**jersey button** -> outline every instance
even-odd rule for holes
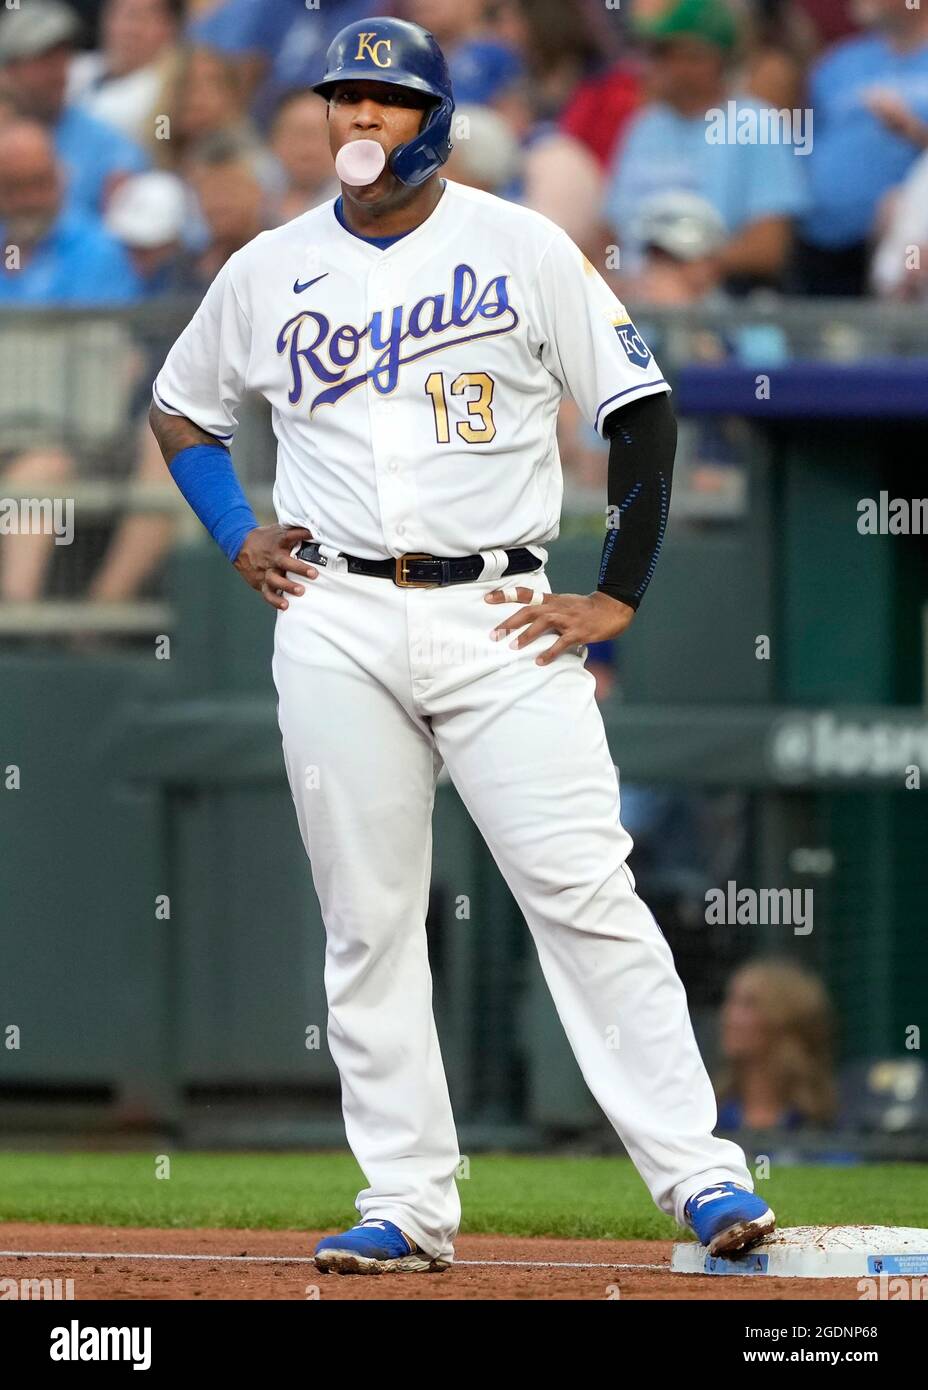
[[[397,534],[401,536],[405,535],[406,528],[404,524],[401,523],[396,526],[396,530]]]
[[[388,472],[395,475],[398,471],[399,466],[397,461],[394,459],[388,463]]]

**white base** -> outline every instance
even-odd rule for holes
[[[806,1278],[857,1277],[888,1275],[928,1276],[928,1229],[872,1226],[803,1226],[780,1230],[745,1252],[712,1257],[704,1246],[689,1241],[674,1244],[671,1266],[673,1272],[692,1274],[789,1276]]]

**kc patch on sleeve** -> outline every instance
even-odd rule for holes
[[[614,328],[629,361],[633,365],[641,369],[646,369],[651,363],[651,354],[649,349],[630,318],[615,321]]]

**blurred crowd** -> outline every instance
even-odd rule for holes
[[[8,254],[0,271],[0,304],[118,304],[205,288],[225,259],[262,229],[281,224],[336,193],[323,101],[308,89],[320,75],[327,45],[342,25],[377,12],[396,14],[430,27],[450,59],[458,111],[449,177],[539,209],[565,228],[625,296],[638,302],[677,304],[764,287],[790,294],[919,297],[927,292],[920,252],[928,247],[928,8],[898,0],[632,0],[615,8],[584,0],[304,0],[24,0],[0,10],[0,240]],[[707,112],[726,112],[726,129],[707,135]],[[779,112],[774,126],[750,119]]]
[[[433,31],[450,61],[457,105],[448,177],[535,208],[565,228],[637,316],[650,306],[713,305],[749,295],[880,297],[928,301],[928,6],[909,0],[529,0],[83,0],[18,0],[0,5],[0,348],[6,380],[23,359],[2,316],[3,308],[97,307],[197,301],[227,258],[262,230],[281,224],[337,194],[324,101],[309,89],[322,73],[327,46],[342,25],[383,12],[416,21]],[[89,589],[92,597],[118,599],[134,595],[164,549],[169,527],[130,517]],[[81,465],[70,439],[14,448],[0,410],[0,476],[22,486],[32,477],[63,479]],[[567,400],[559,434],[567,484],[602,500],[604,449]],[[0,558],[0,599],[38,597],[50,555],[39,537],[10,537]],[[136,363],[135,466],[139,478],[163,481],[163,470],[144,425],[142,400],[158,362],[143,352]]]

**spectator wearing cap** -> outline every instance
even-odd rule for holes
[[[183,242],[191,211],[191,195],[182,180],[167,171],[151,171],[126,179],[115,192],[106,213],[106,226],[110,233],[126,249],[146,298],[201,293],[205,287],[195,272],[191,255]]]
[[[69,71],[68,99],[98,119],[119,130],[143,146],[153,145],[156,137],[156,117],[166,110],[165,95],[178,61],[177,39],[182,0],[106,0],[102,11],[99,50],[76,55]]]
[[[133,141],[80,108],[66,105],[67,78],[80,23],[71,9],[59,0],[31,0],[20,8],[4,12],[0,24],[0,87],[20,115],[40,121],[49,131],[66,174],[66,197],[74,207],[96,215],[103,211],[108,196],[120,179],[143,169],[149,164],[146,155]]]
[[[626,293],[637,302],[655,306],[684,305],[699,301],[715,288],[712,261],[727,241],[727,231],[721,216],[712,204],[701,196],[682,189],[671,189],[654,196],[641,204],[634,222],[634,235],[643,250],[640,274],[633,280],[626,280]],[[683,277],[677,272],[681,266],[689,267],[691,273]]]
[[[270,131],[270,149],[279,164],[286,182],[277,202],[274,219],[278,224],[291,220],[323,202],[340,194],[340,184],[333,171],[325,104],[314,91],[302,89],[287,94],[279,104]]]
[[[0,154],[0,303],[8,305],[94,307],[132,302],[140,299],[141,285],[123,248],[115,241],[96,218],[72,206],[63,207],[61,171],[47,127],[36,121],[18,118],[3,127]]]
[[[726,241],[710,259],[695,270],[681,265],[678,272],[684,278],[696,273],[733,291],[779,283],[790,252],[794,219],[804,213],[808,203],[802,164],[794,145],[759,139],[741,144],[731,133],[719,144],[712,138],[714,112],[727,116],[729,100],[735,99],[738,112],[762,112],[758,101],[731,89],[727,69],[738,40],[735,22],[724,0],[678,0],[672,8],[635,26],[651,53],[650,100],[632,120],[616,154],[606,200],[606,216],[619,242],[623,274],[639,274],[643,249],[635,234],[635,216],[645,200],[665,191],[681,189],[703,196],[720,214],[727,231]]]
[[[826,52],[810,75],[809,93],[814,117],[814,142],[807,162],[812,204],[801,224],[794,271],[795,289],[808,294],[853,296],[866,293],[869,264],[879,208],[888,191],[902,182],[928,142],[928,6],[909,8],[898,0],[870,0],[876,22],[873,31],[845,40]]]

